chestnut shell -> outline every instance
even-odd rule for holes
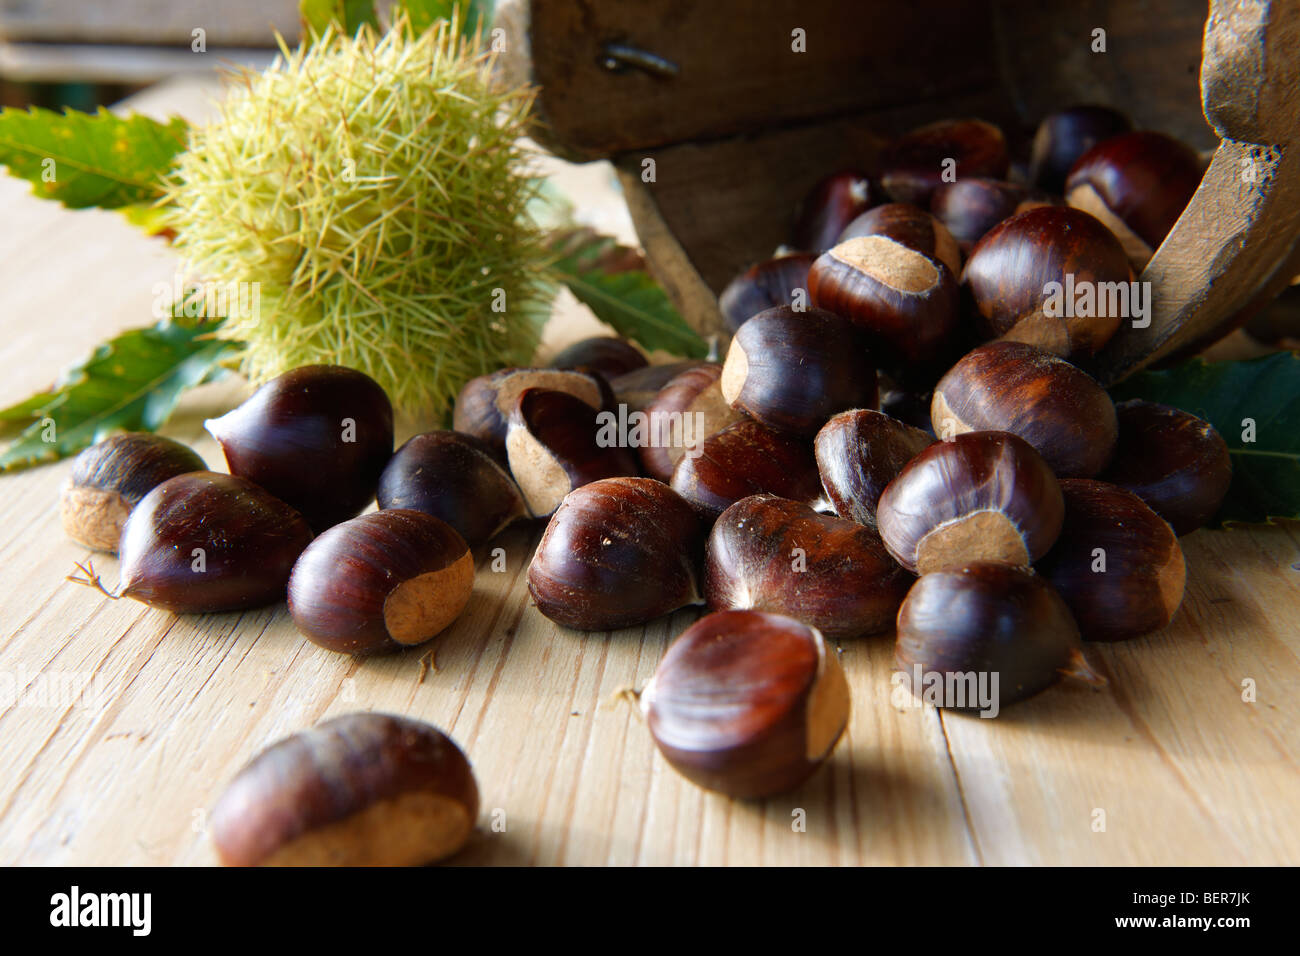
[[[794,305],[796,291],[802,290],[806,299],[809,270],[818,253],[793,253],[779,256],[755,264],[734,279],[724,288],[719,297],[719,307],[729,327],[734,331],[755,315],[776,306]]]
[[[838,515],[872,528],[876,528],[876,511],[879,499],[885,488],[913,458],[936,440],[931,435],[878,411],[861,409],[843,412],[828,420],[815,437],[814,450],[823,489]]]

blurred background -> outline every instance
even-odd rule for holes
[[[292,45],[300,32],[297,0],[0,0],[0,106],[72,107],[83,111],[114,103],[148,85],[172,77],[215,74],[223,64],[266,65],[274,55],[276,30]]]

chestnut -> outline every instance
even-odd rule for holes
[[[817,513],[807,505],[769,495],[755,495],[733,504],[716,520],[707,543],[704,580],[707,604],[712,610],[750,609],[790,616],[812,626],[834,640],[888,630],[913,578],[888,555],[876,531],[853,521]]]
[[[806,305],[809,270],[818,253],[790,253],[757,263],[729,283],[719,296],[719,306],[728,325],[733,332],[755,315],[772,307],[784,305]],[[805,302],[796,303],[796,295],[802,293]]]
[[[506,440],[511,412],[517,403],[519,395],[527,388],[540,388],[568,393],[583,401],[594,410],[608,407],[611,387],[600,376],[586,371],[545,368],[506,368],[469,380],[458,393],[453,412],[453,430],[479,438],[504,460],[506,455]]]
[[[391,652],[428,641],[454,622],[467,604],[473,588],[474,562],[466,542],[450,525],[425,512],[403,509],[374,511],[334,526],[312,542],[295,563],[288,584],[288,609],[297,628],[314,643],[326,649],[360,656]]]
[[[930,204],[931,212],[952,236],[962,253],[968,255],[977,241],[1000,222],[1021,212],[1044,205],[1059,205],[1060,201],[1025,185],[986,178],[970,178],[940,185],[933,193]]]
[[[824,500],[812,450],[806,438],[776,431],[752,419],[745,419],[724,428],[707,438],[697,451],[683,457],[674,471],[670,486],[710,521],[736,501],[751,495],[765,492],[816,506]]]
[[[1160,132],[1136,131],[1113,136],[1099,142],[1080,157],[1068,173],[1065,186],[1066,202],[1097,217],[1119,238],[1136,271],[1140,271],[1171,230],[1201,182],[1203,171],[1198,153],[1183,143]]]
[[[831,414],[849,408],[875,405],[877,398],[876,372],[851,323],[821,308],[798,312],[787,306],[779,306],[760,313],[744,324],[732,338],[720,380],[721,394],[732,407],[775,429],[802,435],[813,435]]]
[[[837,242],[842,243],[854,238],[877,235],[889,238],[944,264],[954,276],[960,275],[962,260],[961,251],[955,238],[943,222],[930,213],[913,204],[895,202],[878,206],[853,219],[840,234]]]
[[[935,440],[932,436],[878,411],[861,409],[843,412],[831,418],[815,436],[814,450],[823,489],[838,515],[875,529],[877,502],[885,488],[911,460]]]
[[[879,191],[864,172],[845,170],[827,176],[816,184],[797,210],[791,240],[794,248],[819,254],[837,243],[837,238],[848,223],[879,201]]]
[[[1064,506],[1059,483],[1041,456],[1025,440],[1005,432],[970,432],[930,445],[909,462],[881,494],[876,513],[877,528],[889,553],[909,571],[925,574],[977,561],[998,561],[1026,566],[1044,555],[1056,540],[1062,524]]]
[[[965,711],[982,711],[981,716],[996,717],[1002,707],[1032,696],[1068,676],[1097,685],[1105,682],[1091,670],[1082,652],[1079,630],[1065,602],[1042,577],[1022,566],[993,562],[978,562],[929,574],[915,581],[898,613],[895,661],[903,683],[919,698],[935,706]]]
[[[451,431],[433,431],[412,437],[394,455],[381,475],[376,500],[381,509],[412,509],[432,515],[450,524],[473,549],[485,544],[515,520],[528,517],[521,490],[487,445],[474,437]]]
[[[313,537],[308,524],[298,512],[246,478],[198,470],[177,476],[158,485],[133,508],[124,525],[120,542],[121,570],[118,597],[129,597],[168,611],[198,613],[246,609],[272,604],[282,598],[294,563]]]
[[[1008,170],[1009,160],[1005,138],[1001,130],[992,124],[976,119],[939,121],[917,128],[897,139],[882,152],[880,182],[892,199],[927,207],[933,191],[943,182],[970,177],[1004,178]]]
[[[566,495],[575,488],[602,478],[637,475],[639,469],[635,451],[620,444],[621,436],[607,434],[612,430],[601,424],[601,413],[582,400],[565,392],[530,387],[521,393],[511,414],[506,444],[510,469],[522,491],[528,509],[536,518],[552,515]]]
[[[848,239],[818,258],[809,272],[809,286],[812,303],[847,319],[867,332],[869,344],[879,349],[884,357],[909,362],[923,362],[939,356],[958,328],[958,287],[946,265],[882,234]]]
[[[674,640],[639,698],[651,734],[661,754],[680,774],[699,786],[737,798],[757,799],[793,790],[809,778],[828,757],[847,726],[850,707],[849,687],[835,652],[816,629],[786,616],[743,610],[714,612],[700,619]]]
[[[1102,475],[1104,480],[1134,492],[1181,536],[1206,524],[1216,514],[1232,482],[1232,464],[1227,444],[1211,424],[1187,412],[1161,404],[1136,399],[1116,404],[1118,443],[1114,458]]]
[[[698,564],[703,551],[704,529],[691,506],[667,486],[651,478],[628,477],[599,480],[576,489],[566,498],[550,520],[530,564],[527,577],[529,591],[541,612],[553,621],[576,630],[612,630],[642,624],[687,605],[699,603]]]
[[[1060,536],[1037,569],[1053,584],[1072,611],[1085,640],[1118,641],[1148,633],[1168,624],[1181,602],[1185,581],[1184,557],[1172,528],[1133,493],[1104,481],[1069,479],[1060,482],[1065,502],[1065,520]]]
[[[340,366],[317,365],[290,370],[262,386],[248,400],[224,416],[205,422],[205,426],[220,445],[232,474],[251,480],[302,513],[316,534],[362,511],[373,499],[381,472],[392,455],[394,438],[392,405],[380,385],[364,373]]]
[[[597,336],[583,339],[568,346],[557,353],[550,362],[551,366],[560,369],[588,371],[600,375],[607,381],[648,365],[648,360],[635,346],[625,339],[615,336]]]
[[[723,396],[720,383],[723,367],[715,363],[705,363],[688,369],[672,379],[645,409],[650,439],[638,448],[641,465],[650,476],[666,483],[670,482],[677,464],[689,449],[700,444],[711,434],[744,417],[743,413],[732,408]]]
[[[1101,222],[1078,209],[1048,206],[1034,208],[1002,221],[980,239],[971,252],[961,282],[989,336],[1029,343],[1066,357],[1094,355],[1116,332],[1122,319],[1138,311],[1128,258],[1119,242]]]
[[[1110,460],[1116,446],[1118,427],[1114,405],[1105,391],[1087,374],[1058,356],[1030,345],[1014,342],[994,342],[972,350],[950,369],[935,387],[932,402],[932,420],[936,435],[944,439],[970,431],[996,430],[1014,433],[1030,443],[1059,477],[1090,477],[1099,473]]]
[[[437,728],[409,718],[379,713],[356,713],[337,717],[283,739],[259,753],[230,781],[211,810],[210,831],[220,862],[227,866],[386,866],[430,864],[456,853],[469,840],[478,814],[479,794],[470,765],[457,745]]]
[[[629,411],[644,411],[664,387],[683,372],[709,363],[699,360],[685,360],[669,363],[651,365],[629,372],[610,380],[609,385],[613,395],[612,405],[625,405]]]
[[[184,473],[207,470],[203,459],[186,445],[151,433],[133,432],[114,435],[82,451],[75,460],[61,494],[61,517],[65,532],[75,541],[94,550],[116,552],[124,523],[132,508],[151,490],[163,481]]]
[[[1078,105],[1047,115],[1040,123],[1033,138],[1029,170],[1030,179],[1036,186],[1057,194],[1064,193],[1067,174],[1078,158],[1101,141],[1132,130],[1132,124],[1128,117],[1119,111],[1101,105]]]

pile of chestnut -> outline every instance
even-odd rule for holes
[[[502,369],[467,382],[456,403],[452,429],[417,435],[393,453],[392,410],[380,387],[360,372],[322,365],[289,371],[208,428],[221,444],[231,474],[211,473],[190,449],[154,435],[120,435],[83,452],[64,492],[64,524],[77,541],[122,555],[120,594],[176,611],[217,611],[269,604],[287,593],[292,620],[316,644],[361,656],[427,642],[462,612],[473,588],[475,551],[519,519],[547,521],[526,579],[540,612],[566,628],[596,632],[636,626],[701,602],[711,610],[674,640],[639,700],[655,742],[673,767],[705,788],[755,798],[798,787],[833,749],[848,721],[849,689],[832,642],[897,629],[896,659],[903,675],[998,674],[998,707],[1023,699],[1067,676],[1096,680],[1082,655],[1083,640],[1116,641],[1162,628],[1180,605],[1185,571],[1178,539],[1215,514],[1232,476],[1226,445],[1210,425],[1183,411],[1137,400],[1116,406],[1084,367],[1126,319],[1113,308],[1045,309],[1046,286],[1131,282],[1177,218],[1202,174],[1197,153],[1162,134],[1136,131],[1114,110],[1082,106],[1047,117],[1039,128],[1027,174],[1015,182],[1003,133],[981,120],[936,123],[901,137],[870,172],[838,172],[819,184],[799,210],[787,250],[739,275],[720,299],[734,333],[723,361],[654,365],[621,338],[586,339],[561,352],[548,367]],[[242,832],[230,840],[232,859],[263,859],[278,847]],[[623,428],[635,412],[651,426],[635,441]],[[245,781],[241,806],[271,798]],[[308,760],[290,747],[279,759]]]

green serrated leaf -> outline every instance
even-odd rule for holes
[[[0,455],[0,471],[14,470],[72,455],[110,433],[121,430],[154,431],[166,422],[184,390],[212,379],[221,373],[220,363],[239,349],[237,344],[209,337],[220,322],[185,323],[166,319],[152,327],[127,331],[98,346],[87,361],[65,372],[58,386],[0,411],[0,422],[28,426]]]
[[[556,234],[551,241],[559,256],[553,268],[557,276],[602,321],[614,328],[617,333],[651,350],[663,350],[675,355],[702,359],[707,354],[709,345],[682,319],[659,285],[643,268],[643,260],[636,250],[621,246],[614,239],[587,229],[575,229]]]
[[[1110,389],[1115,401],[1139,398],[1177,407],[1211,422],[1228,444],[1233,466],[1233,480],[1216,522],[1262,523],[1275,518],[1300,518],[1300,354],[1283,352],[1255,359],[1209,363],[1197,358],[1172,369],[1138,374]],[[1254,423],[1253,441],[1248,441],[1250,421]]]
[[[36,196],[58,200],[70,208],[100,207],[117,209],[129,205],[151,203],[162,195],[162,178],[172,166],[175,156],[185,148],[188,124],[178,117],[164,124],[140,115],[118,116],[102,108],[95,115],[71,110],[61,113],[38,108],[25,109],[5,108],[0,111],[0,165],[7,166],[11,174],[32,182]]]
[[[347,36],[353,36],[363,24],[377,26],[375,0],[300,0],[299,13],[307,34],[320,35],[332,23]]]

